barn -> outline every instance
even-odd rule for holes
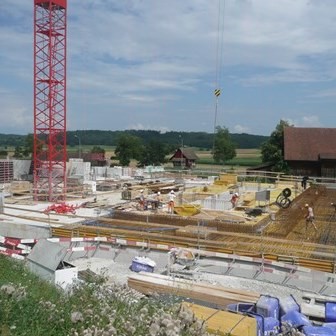
[[[310,128],[286,127],[284,130],[284,159],[288,164],[293,175],[304,176],[317,176],[335,178],[336,176],[336,128]]]
[[[192,149],[183,147],[184,148],[178,148],[174,154],[168,161],[172,162],[174,167],[179,167],[191,169],[191,168],[195,167],[198,157]]]

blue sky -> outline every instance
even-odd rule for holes
[[[330,0],[144,0],[68,0],[67,123],[68,130],[100,129],[104,130],[151,129],[166,131],[196,131],[213,132],[215,116],[215,100],[213,92],[216,87],[216,77],[222,90],[217,109],[217,125],[229,128],[230,132],[269,135],[281,119],[288,120],[291,124],[304,127],[336,127],[335,109],[336,97],[336,0]],[[14,133],[25,134],[33,131],[33,0],[0,0],[0,133]],[[220,39],[223,43],[220,72],[217,66],[218,16],[219,9],[221,14]]]

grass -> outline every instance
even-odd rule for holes
[[[260,149],[236,149],[236,157],[231,160],[229,160],[224,164],[227,166],[239,166],[250,167],[258,165],[262,163]],[[215,163],[212,157],[211,151],[197,151],[195,152],[199,159],[197,162],[197,166],[202,165],[215,165],[220,166]]]
[[[170,298],[169,303],[160,297],[142,297],[127,287],[113,284],[107,284],[102,280],[96,282],[79,284],[72,289],[71,293],[64,292],[27,271],[23,264],[8,257],[0,255],[0,335],[7,336],[64,336],[87,336],[91,335],[102,336],[114,335],[153,336],[165,335],[198,336],[207,335],[204,324],[195,318],[191,311],[182,310],[179,301],[175,298]]]
[[[250,157],[252,158],[235,158],[226,162],[225,165],[234,166],[249,166],[247,167],[255,166],[261,164],[261,159]],[[215,165],[215,163],[213,159],[201,159],[197,161],[197,164],[202,164]]]

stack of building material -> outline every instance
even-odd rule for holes
[[[81,177],[85,180],[89,180],[90,178],[91,163],[89,162],[83,162],[83,159],[77,158],[79,159],[70,159],[68,163],[67,164],[67,176],[70,177]]]
[[[14,171],[13,166],[13,162],[9,160],[0,160],[0,183],[7,183],[13,180]]]
[[[226,311],[222,311],[194,304],[187,303],[183,303],[182,308],[191,310],[198,319],[205,321],[207,327],[207,331],[212,334],[218,335],[247,336],[257,336],[257,322],[255,318]]]
[[[242,202],[243,206],[253,206],[251,205],[255,204],[255,193],[253,192],[247,192],[243,195],[242,200]]]
[[[237,175],[235,174],[220,174],[219,179],[214,182],[215,185],[224,185],[231,188],[237,185]]]
[[[19,195],[30,194],[30,193],[32,190],[32,184],[28,181],[13,181],[11,182],[10,191],[12,195]]]
[[[139,274],[133,275],[128,278],[128,286],[144,294],[150,294],[157,293],[175,295],[185,297],[210,303],[219,307],[224,308],[230,303],[247,302],[254,303],[259,299],[259,294],[252,292],[212,285],[204,283],[197,283],[194,281],[176,278],[159,274],[139,272]]]

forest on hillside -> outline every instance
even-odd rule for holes
[[[185,146],[196,147],[200,149],[211,149],[213,145],[214,134],[203,132],[178,132],[174,131],[163,133],[152,130],[136,130],[114,131],[92,130],[79,130],[75,131],[67,131],[67,144],[70,146],[76,146],[80,140],[81,145],[98,146],[116,146],[119,137],[125,133],[135,136],[141,139],[144,143],[148,143],[153,140],[167,144],[176,147]],[[267,141],[269,136],[253,135],[244,133],[238,134],[232,133],[230,136],[237,149],[242,148],[259,148],[263,142]],[[4,148],[12,146],[24,146],[27,135],[0,134],[0,146]]]

